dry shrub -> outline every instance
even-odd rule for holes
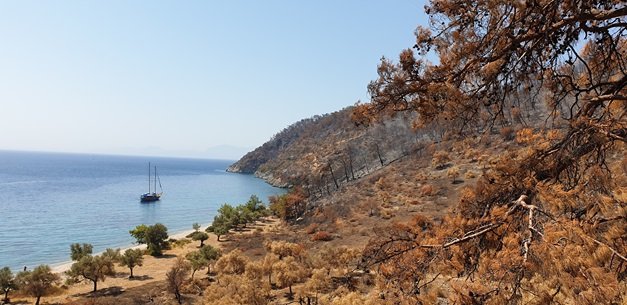
[[[305,228],[305,232],[308,234],[312,234],[316,232],[319,226],[317,223],[313,223],[311,224]]]
[[[386,181],[386,179],[382,178],[381,178],[377,180],[374,185],[377,190],[383,190],[388,189],[390,185]]]
[[[463,203],[472,202],[476,200],[476,195],[472,188],[468,187],[464,187],[461,192],[460,201]]]
[[[620,188],[615,191],[614,196],[619,202],[627,202],[627,188],[624,188],[620,189]]]
[[[435,194],[434,187],[430,184],[426,184],[422,186],[420,190],[421,195],[426,196],[431,196]]]
[[[510,126],[506,126],[502,128],[501,128],[499,132],[504,141],[510,141],[514,139],[515,135],[514,128],[513,128]]]
[[[457,152],[462,152],[466,150],[467,148],[464,142],[462,141],[457,141],[452,144],[452,151]]]
[[[415,180],[419,181],[423,181],[429,179],[429,175],[423,172],[420,172],[415,175]]]
[[[442,150],[435,153],[434,153],[432,161],[432,165],[437,169],[443,169],[446,164],[451,160],[449,156],[448,152]]]
[[[430,218],[420,214],[415,214],[409,222],[409,225],[416,228],[419,228],[424,231],[431,228],[433,224]]]
[[[553,129],[546,132],[546,139],[550,141],[555,141],[560,139],[564,136],[563,135],[562,131],[555,129]]]
[[[459,177],[460,173],[459,167],[455,166],[450,168],[449,169],[447,172],[447,176],[452,179],[453,179],[453,183],[456,183],[457,181],[457,177]]]
[[[390,210],[382,210],[380,214],[381,214],[381,218],[386,219],[390,219],[395,216],[394,215]]]
[[[346,227],[346,223],[344,219],[340,218],[337,218],[333,223],[335,228],[340,229],[342,229]],[[328,230],[332,230],[334,228],[332,227]]]
[[[333,236],[329,233],[325,231],[319,231],[314,234],[311,239],[313,241],[331,241],[333,238]]]
[[[466,159],[476,159],[478,154],[476,150],[472,148],[469,148],[463,151],[463,157]]]
[[[461,151],[465,151],[473,149],[473,148],[475,145],[475,139],[472,137],[465,137],[464,139],[460,141],[462,149]]]
[[[535,136],[533,130],[529,128],[525,128],[516,132],[516,142],[519,144],[527,144],[531,142],[535,139]]]
[[[472,171],[471,172],[470,170],[465,173],[465,178],[467,179],[471,179],[476,178],[476,174]]]

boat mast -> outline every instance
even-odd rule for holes
[[[150,194],[151,186],[151,180],[150,182],[151,174],[151,166],[149,161],[149,167],[148,165],[149,173],[148,177],[149,179],[148,178],[149,189],[148,194]]]
[[[157,174],[156,165],[154,168],[154,177],[155,175],[154,182],[154,192],[156,195],[156,188],[157,178]]]

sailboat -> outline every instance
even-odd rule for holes
[[[148,168],[148,183],[149,187],[148,192],[141,195],[140,200],[142,202],[152,202],[160,200],[160,198],[162,194],[162,189],[160,180],[157,174],[157,170],[155,165],[154,170],[154,179],[151,179],[151,165],[149,161]],[[157,193],[157,181],[159,181],[159,185],[161,192]],[[151,188],[153,181],[150,180],[154,180],[154,190],[151,189]]]

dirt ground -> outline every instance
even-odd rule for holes
[[[92,294],[93,282],[83,282],[69,286],[64,286],[56,293],[50,296],[42,297],[41,304],[142,304],[150,303],[168,304],[162,300],[171,299],[165,284],[166,274],[174,264],[179,256],[184,258],[186,254],[199,249],[199,242],[194,241],[179,247],[164,251],[164,255],[160,257],[154,257],[145,255],[143,265],[133,268],[134,279],[129,279],[130,272],[128,268],[116,265],[117,276],[106,278],[105,282],[98,282],[98,291]],[[209,234],[210,238],[203,243],[220,249],[224,249],[232,244],[234,240],[239,240],[256,232],[266,232],[275,230],[279,223],[278,219],[270,218],[264,221],[260,221],[246,229],[234,232],[228,237],[222,237],[219,243],[215,235]],[[9,296],[12,304],[34,304],[35,299],[12,292]],[[62,271],[70,266],[64,265],[54,269],[62,275]],[[190,232],[170,236],[176,239],[181,239]],[[195,303],[196,298],[187,296],[185,303]],[[199,270],[196,274],[204,274],[206,270]],[[162,302],[154,302],[160,298]]]

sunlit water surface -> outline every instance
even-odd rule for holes
[[[40,153],[0,151],[0,268],[7,265],[16,271],[23,266],[31,267],[44,263],[52,265],[69,260],[69,247],[72,242],[92,243],[96,252],[109,247],[129,246],[133,241],[128,231],[139,224],[164,223],[172,234],[191,229],[192,224],[196,222],[205,224],[210,222],[221,204],[226,203],[236,204],[245,202],[253,193],[266,202],[269,195],[284,193],[282,189],[272,187],[261,180],[249,175],[226,173],[225,169],[233,161],[190,159]],[[157,167],[164,194],[160,201],[148,204],[139,202],[139,196],[148,190],[147,165],[149,161]]]

